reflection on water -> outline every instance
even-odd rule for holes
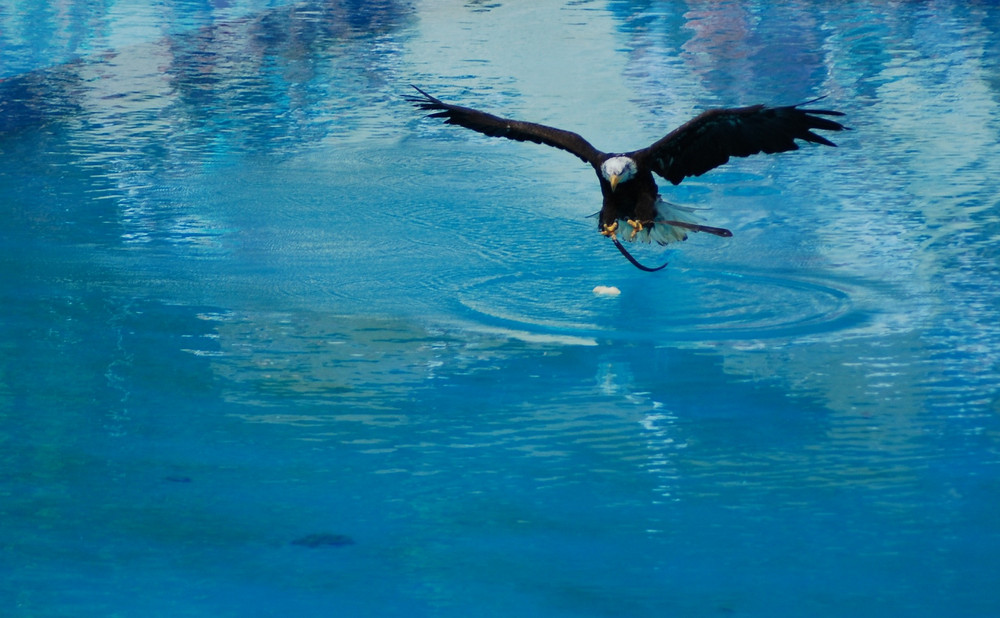
[[[293,615],[467,616],[472,605],[483,615],[994,615],[997,601],[988,596],[1000,549],[995,507],[1000,368],[999,286],[1000,11],[986,5],[700,3],[292,3],[246,2],[61,3],[0,8],[0,522],[0,595],[14,598],[15,615],[246,615],[279,605]],[[837,136],[840,147],[746,160],[664,191],[736,233],[732,240],[694,237],[669,253],[670,269],[653,276],[633,270],[593,228],[600,197],[591,171],[563,152],[491,140],[424,121],[401,98],[411,80],[450,100],[577,130],[603,148],[639,148],[709,105],[792,102],[825,94],[854,130]],[[295,539],[348,536],[356,544],[328,551],[294,545]],[[616,285],[621,296],[595,297],[594,285]]]
[[[191,177],[207,171],[205,166],[230,165],[229,160],[291,153],[330,137],[364,139],[384,104],[376,101],[360,105],[357,94],[381,86],[390,75],[394,50],[384,37],[406,17],[403,10],[390,3],[354,7],[331,2],[278,8],[235,18],[224,18],[171,36],[145,37],[71,63],[12,76],[0,82],[0,133],[8,136],[2,144],[4,155],[26,161],[27,167],[4,173],[10,204],[16,209],[42,191],[48,198],[42,206],[74,221],[102,220],[120,227],[122,239],[129,243],[162,241],[202,246],[219,234],[220,226],[211,220],[213,213],[195,210],[182,189]],[[91,207],[83,209],[72,206],[81,193]],[[169,12],[162,16],[165,28],[176,25]],[[29,217],[37,220],[40,215],[34,207]]]

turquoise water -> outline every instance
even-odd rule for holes
[[[7,616],[998,616],[1000,516],[1000,9],[962,3],[569,3],[133,2],[0,3],[0,614]],[[446,100],[579,131],[605,151],[643,147],[708,106],[799,102],[822,94],[854,130],[833,136],[839,146],[738,161],[668,191],[670,200],[701,208],[707,223],[734,230],[730,240],[697,234],[676,249],[637,247],[637,258],[672,265],[655,275],[633,269],[595,229],[600,196],[593,172],[563,152],[491,139],[425,119],[403,100],[411,82]],[[596,296],[596,285],[618,286],[620,296]]]

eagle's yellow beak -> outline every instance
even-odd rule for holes
[[[612,174],[609,179],[610,187],[611,185],[611,189],[613,192],[616,188],[619,182],[620,177],[621,176]]]

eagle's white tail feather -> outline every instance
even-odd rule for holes
[[[695,208],[675,204],[665,201],[662,197],[658,197],[656,205],[657,217],[653,224],[644,223],[643,228],[637,232],[632,239],[631,234],[632,226],[625,220],[619,220],[619,234],[623,239],[646,243],[653,242],[664,245],[685,240],[689,232],[698,231],[696,228],[700,226],[700,218],[695,215]],[[666,222],[676,222],[692,224],[693,228],[689,228],[673,225]]]

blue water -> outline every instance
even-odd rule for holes
[[[0,1],[0,615],[19,617],[194,616],[998,616],[1000,606],[1000,224],[1000,10],[987,3],[664,2],[519,3],[196,1],[32,3]],[[734,230],[731,240],[697,234],[675,249],[635,248],[640,260],[672,265],[655,275],[634,270],[595,229],[600,194],[592,171],[564,152],[486,138],[424,118],[402,99],[413,82],[450,101],[577,130],[605,151],[644,147],[705,107],[827,98],[823,105],[844,111],[852,131],[832,136],[839,146],[739,161],[668,190],[670,200],[700,208],[707,223]],[[619,297],[596,296],[595,285],[617,285]],[[317,546],[297,543],[311,534],[339,541]]]

